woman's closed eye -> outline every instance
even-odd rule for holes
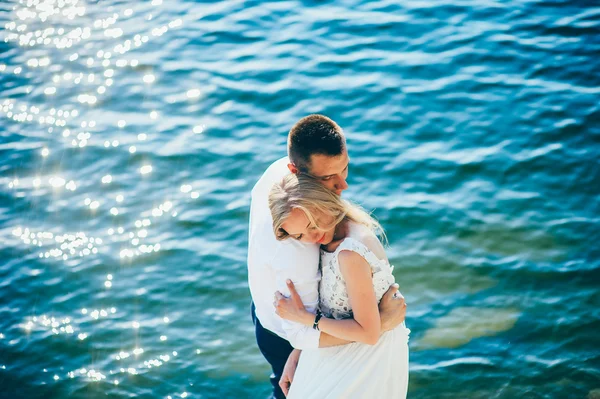
[[[298,236],[294,237],[295,239],[300,240],[301,240],[304,235],[305,234],[299,234]],[[308,228],[309,231],[311,231],[319,229],[315,226],[311,226],[309,227]]]

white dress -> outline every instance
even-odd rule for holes
[[[408,342],[410,331],[403,323],[395,329],[384,333],[375,345],[356,343],[326,348],[303,350],[298,365],[287,399],[303,399],[366,398],[370,399],[385,398],[406,398],[408,385]],[[321,251],[322,280],[320,286],[320,307],[325,317],[340,319],[352,317],[346,285],[340,271],[338,259],[339,252],[343,250],[353,251],[365,258],[372,268],[374,289],[378,301],[394,282],[393,267],[386,261],[380,259],[367,247],[355,238],[346,237],[334,252]]]

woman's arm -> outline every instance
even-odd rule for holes
[[[336,337],[372,345],[376,344],[381,334],[381,323],[376,296],[373,288],[372,273],[370,265],[362,256],[355,252],[344,250],[338,256],[340,271],[345,281],[351,306],[353,311],[354,319],[340,320],[322,318],[319,323],[320,330]]]
[[[381,322],[381,333],[393,330],[405,320],[406,308],[406,302],[402,296],[396,296],[398,289],[398,284],[394,283],[390,287],[379,302],[379,311]],[[301,310],[304,309],[303,302],[290,279],[286,283],[290,292],[290,297],[285,297],[279,292],[275,292],[276,302],[275,307],[282,309],[283,307],[290,306],[296,307]],[[344,340],[320,331],[319,338],[319,348],[322,348],[348,344],[354,341]]]
[[[381,331],[381,323],[377,301],[373,287],[371,267],[365,259],[356,252],[344,250],[338,254],[341,273],[345,281],[351,306],[354,314],[354,319],[338,320],[322,318],[318,326],[321,331],[337,338],[373,345],[378,341]],[[313,326],[315,315],[296,306],[286,306],[286,302],[280,302],[277,308],[277,312],[283,318],[301,323],[308,326]]]

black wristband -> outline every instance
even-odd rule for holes
[[[322,316],[322,314],[320,310],[317,310],[317,311],[314,322],[313,327],[313,329],[318,330],[319,330],[318,325],[319,322]]]

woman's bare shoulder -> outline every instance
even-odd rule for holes
[[[360,242],[364,245],[380,259],[387,261],[387,256],[384,248],[381,242],[374,232],[365,226],[359,224],[353,223],[352,227],[351,227],[349,236]]]

